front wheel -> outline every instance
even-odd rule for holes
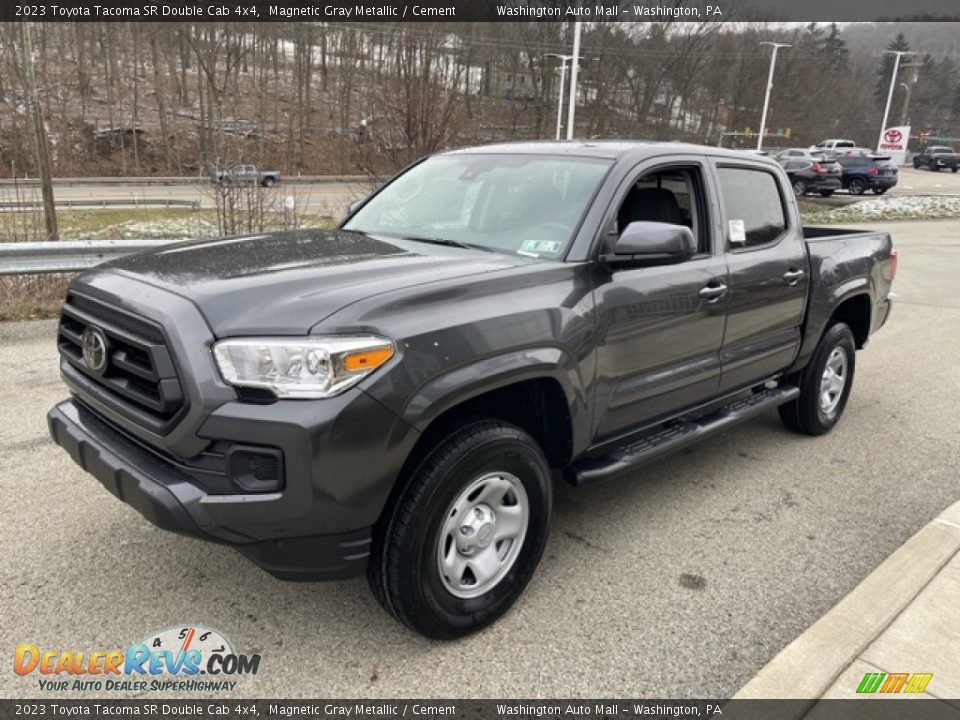
[[[854,178],[849,181],[848,189],[851,194],[857,195],[861,195],[865,192],[866,188],[866,183],[862,179],[858,178]]]
[[[951,168],[951,172],[953,173],[957,173],[960,168],[956,167]]]
[[[450,639],[466,635],[492,623],[512,606],[531,578],[545,546],[552,503],[552,488],[548,463],[536,442],[520,428],[495,420],[482,419],[465,424],[442,440],[413,471],[393,510],[376,531],[368,572],[369,585],[384,608],[408,627],[430,638]]]
[[[262,186],[266,188],[272,187],[276,184],[276,180],[271,177],[267,177],[262,180]]]
[[[845,323],[836,323],[825,332],[810,361],[797,378],[800,394],[796,399],[779,407],[780,416],[785,425],[794,431],[815,436],[827,433],[835,426],[843,412],[851,390],[855,368],[855,341],[852,331]]]

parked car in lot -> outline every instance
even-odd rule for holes
[[[241,164],[222,170],[215,171],[211,178],[214,183],[221,184],[259,184],[265,187],[271,187],[279,183],[280,177],[280,171],[272,171],[260,170],[254,165]]]
[[[851,151],[858,146],[853,140],[845,139],[828,139],[814,145],[810,146],[809,150],[823,152],[823,157],[828,158],[833,157],[839,153]]]
[[[861,195],[868,189],[879,195],[884,193],[896,185],[898,172],[896,166],[889,156],[863,155],[838,156],[837,161],[842,166],[842,186],[854,195]]]
[[[780,163],[786,172],[795,195],[799,197],[809,193],[817,192],[824,197],[829,197],[842,187],[842,168],[836,160],[828,159],[818,159],[810,155],[802,156],[793,154],[781,156]]]
[[[788,176],[771,158],[693,145],[591,141],[495,145],[442,153],[413,165],[355,208],[339,227],[182,243],[108,262],[71,280],[58,325],[59,368],[71,395],[48,413],[54,441],[112,493],[161,528],[232,546],[281,579],[327,579],[366,574],[376,599],[397,619],[427,636],[451,639],[479,629],[507,612],[531,578],[547,544],[555,476],[579,487],[611,480],[775,407],[788,428],[811,436],[827,433],[838,423],[850,396],[858,351],[889,318],[896,257],[888,233],[802,226]],[[728,440],[750,442],[750,432]]]
[[[954,152],[953,148],[949,146],[929,146],[913,157],[913,168],[918,169],[921,167],[925,167],[933,171],[938,171],[942,169],[949,169],[956,174],[960,168],[960,155]]]

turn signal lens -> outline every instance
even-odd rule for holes
[[[372,350],[354,353],[346,355],[343,360],[343,369],[349,372],[364,371],[369,371],[375,369],[384,363],[392,357],[394,353],[393,347],[389,346]]]
[[[891,270],[891,281],[896,277],[898,266],[898,250],[892,250],[890,258],[891,262],[890,264]]]

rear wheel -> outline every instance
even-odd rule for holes
[[[960,168],[959,168],[956,166],[954,166],[951,170],[952,173],[957,173]]]
[[[804,195],[807,191],[807,186],[806,182],[802,179],[798,179],[793,182],[792,187],[795,195],[799,197]]]
[[[931,163],[930,168],[931,170],[935,172],[939,172],[941,168],[940,167],[937,163]]]
[[[262,186],[268,188],[273,187],[276,183],[275,179],[271,177],[267,177],[262,180]]]
[[[779,413],[784,424],[792,430],[809,435],[821,435],[830,431],[837,423],[845,408],[853,382],[855,367],[855,342],[852,330],[844,323],[836,323],[825,332],[807,366],[801,371],[796,379],[800,392],[799,398],[780,406]]]
[[[850,180],[848,187],[850,193],[856,195],[861,195],[865,192],[866,188],[866,183],[860,178],[854,178]]]
[[[496,620],[512,606],[531,578],[545,547],[552,501],[552,489],[548,464],[536,442],[520,428],[495,420],[477,420],[464,425],[443,439],[413,472],[392,513],[376,532],[367,576],[372,590],[385,609],[410,628],[432,638],[451,639],[473,632]]]

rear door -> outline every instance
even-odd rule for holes
[[[731,391],[765,379],[787,368],[798,353],[801,337],[801,328],[809,280],[806,248],[790,191],[775,168],[764,165],[718,160],[713,167],[720,197],[726,258],[729,272],[726,327],[721,355],[722,372],[721,391]]]

